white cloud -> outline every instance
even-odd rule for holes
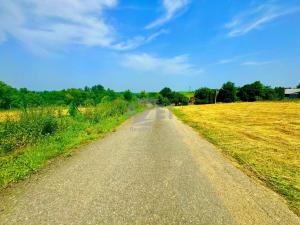
[[[150,42],[155,39],[159,36],[163,34],[167,33],[167,31],[163,29],[147,37],[142,36],[138,36],[132,39],[126,40],[128,41],[121,42],[114,45],[112,47],[117,50],[125,50],[137,48],[137,47]]]
[[[250,56],[258,55],[262,52],[252,52],[254,53],[242,54],[244,55],[239,55],[229,58],[225,58],[218,61],[217,64],[228,64],[237,62],[244,58],[246,58]]]
[[[4,42],[8,35],[13,37],[21,42],[35,51],[42,52],[46,52],[62,45],[75,44],[87,46],[97,46],[110,48],[118,50],[128,50],[149,42],[164,32],[159,32],[147,37],[139,36],[125,42],[120,43],[117,32],[108,22],[105,16],[104,11],[117,5],[117,0],[26,0],[0,0],[0,42]]]
[[[143,53],[144,54],[126,54],[122,60],[121,65],[128,68],[139,71],[148,72],[152,72],[157,74],[174,75],[194,75],[202,73],[204,71],[189,63],[189,57],[186,55],[180,55],[175,57],[167,58],[158,57]]]
[[[225,24],[225,28],[229,30],[228,37],[235,37],[244,35],[252,31],[263,27],[263,25],[267,24],[280,17],[295,13],[300,11],[300,7],[284,7],[272,4],[264,4],[257,7],[250,9],[239,14],[232,19],[229,23]]]
[[[242,62],[241,65],[244,66],[261,66],[271,64],[275,62],[273,61],[244,61],[246,62]]]
[[[190,2],[190,0],[163,0],[163,5],[165,12],[165,14],[161,17],[146,26],[146,29],[150,29],[161,26],[166,23],[173,19],[179,11],[186,7]]]

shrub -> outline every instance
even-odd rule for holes
[[[102,103],[98,104],[95,108],[90,110],[85,113],[85,117],[95,123],[97,123],[104,119],[111,117],[114,117],[122,115],[126,113],[128,108],[128,103],[125,101],[121,99],[117,99],[112,102],[108,103]]]
[[[68,112],[70,116],[75,117],[78,113],[79,111],[76,104],[73,102],[71,102],[69,106]]]
[[[126,90],[123,94],[125,100],[128,101],[132,101],[134,96],[133,97],[133,93],[129,90]]]
[[[0,125],[0,153],[5,154],[15,149],[23,147],[29,144],[33,144],[37,142],[42,136],[54,134],[59,127],[58,124],[58,120],[53,113],[49,111],[39,110],[32,110],[27,112],[21,112],[20,119],[16,121],[12,120],[8,120],[4,122]]]

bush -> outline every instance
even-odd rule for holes
[[[76,104],[73,102],[71,102],[69,106],[68,112],[70,116],[75,117],[78,113],[79,111]]]
[[[29,144],[33,144],[37,142],[41,137],[48,135],[54,134],[59,127],[58,124],[58,120],[53,113],[49,111],[39,110],[32,110],[28,112],[22,112],[19,120],[15,121],[11,120],[7,120],[0,125],[1,129],[0,130],[0,153],[5,154],[11,151],[25,146]]]
[[[125,100],[128,101],[132,101],[134,96],[132,92],[130,90],[126,90],[123,94]]]
[[[95,123],[97,123],[101,121],[110,117],[114,117],[122,115],[126,113],[128,108],[128,103],[125,101],[121,99],[117,99],[112,102],[108,103],[108,102],[99,104],[93,109],[92,109],[85,113],[85,117]]]

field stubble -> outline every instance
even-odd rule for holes
[[[292,209],[300,216],[300,101],[292,102],[272,102],[238,103],[180,107],[172,108],[175,114],[186,123],[194,128],[228,155],[232,157],[245,168],[251,171],[273,189],[285,197]]]

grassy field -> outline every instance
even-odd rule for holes
[[[183,92],[178,92],[180,93],[189,98],[190,98],[194,96],[194,92],[188,91],[181,91]]]
[[[172,109],[177,116],[186,123],[200,132],[200,134],[216,145],[226,154],[232,157],[236,160],[245,168],[255,174],[270,187],[285,197],[291,208],[300,216],[300,101],[292,102],[270,102],[240,103],[224,104],[177,107]]]
[[[8,112],[10,111],[2,112],[10,115],[10,119],[0,122],[0,189],[5,187],[10,183],[22,179],[46,165],[50,159],[62,154],[68,155],[73,148],[79,145],[101,137],[114,129],[125,120],[132,115],[143,110],[145,106],[135,103],[130,103],[120,100],[98,105],[97,107],[87,108],[83,110],[75,116],[71,116],[67,115],[67,110],[59,111],[55,107],[53,110],[45,109],[34,109],[27,112],[16,111]]]

